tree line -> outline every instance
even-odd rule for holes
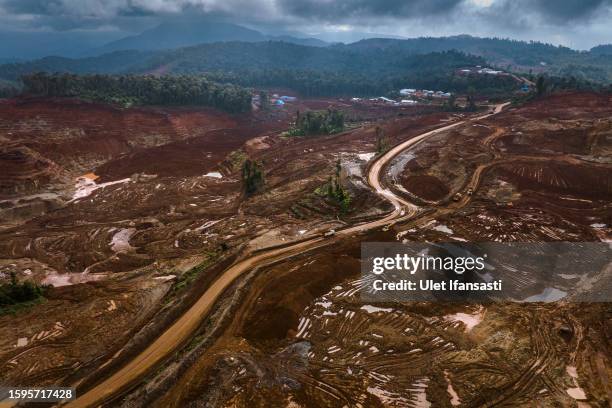
[[[250,69],[242,71],[219,71],[207,72],[206,76],[212,80],[222,83],[230,83],[248,87],[278,87],[291,89],[306,97],[329,96],[364,96],[391,95],[401,88],[410,87],[422,89],[442,90],[457,93],[465,93],[472,88],[480,94],[493,95],[500,95],[516,91],[519,87],[516,81],[508,76],[488,76],[482,75],[470,77],[436,69],[428,71],[410,72],[403,74],[392,74],[377,76],[358,73],[287,69]]]
[[[79,75],[64,73],[49,74],[41,72],[21,77],[24,87],[24,93],[50,97],[73,97],[110,103],[116,103],[124,106],[139,105],[197,105],[213,107],[230,112],[244,112],[251,110],[251,95],[250,91],[237,85],[216,83],[201,75],[154,76],[150,75],[106,75],[102,74],[86,75]]]

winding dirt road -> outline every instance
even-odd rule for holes
[[[142,352],[115,373],[65,406],[71,408],[96,406],[116,395],[134,383],[164,360],[169,354],[186,342],[197,329],[209,313],[217,300],[223,293],[239,276],[252,269],[315,249],[327,244],[330,240],[320,237],[314,237],[290,246],[274,248],[239,261],[226,270],[182,316]],[[381,171],[398,154],[432,136],[471,121],[480,120],[500,112],[508,103],[497,105],[492,113],[456,122],[422,134],[397,145],[376,159],[369,170],[368,181],[371,187],[394,205],[394,210],[381,219],[357,225],[338,231],[336,237],[373,229],[413,217],[417,214],[418,207],[398,196],[381,185]]]

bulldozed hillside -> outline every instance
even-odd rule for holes
[[[160,107],[122,109],[106,105],[66,99],[11,99],[0,102],[0,281],[7,283],[11,276],[53,286],[42,301],[10,314],[0,314],[0,383],[24,385],[72,385],[85,392],[136,356],[192,305],[232,263],[263,251],[389,215],[394,205],[370,188],[367,171],[379,152],[381,134],[390,147],[443,126],[462,121],[460,125],[435,134],[397,156],[382,170],[384,184],[417,208],[413,216],[400,218],[397,223],[346,237],[332,236],[307,252],[248,271],[229,286],[191,339],[106,406],[341,407],[433,407],[499,405],[604,407],[612,401],[612,355],[608,333],[612,330],[609,304],[542,303],[448,304],[364,304],[360,298],[360,242],[610,241],[612,237],[612,96],[603,94],[565,93],[533,100],[476,121],[477,114],[444,112],[433,106],[385,106],[334,99],[304,99],[276,108],[237,115],[204,108]],[[287,136],[298,111],[337,109],[346,115],[347,129],[337,134],[307,137]],[[247,160],[261,167],[265,186],[252,195],[244,191],[243,169]],[[327,192],[332,179],[351,197],[346,209]]]

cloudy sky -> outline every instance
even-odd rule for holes
[[[248,25],[254,28],[321,35],[327,39],[347,39],[358,33],[372,33],[405,37],[454,35],[463,33],[479,36],[492,36],[541,41],[564,45],[579,49],[587,49],[594,45],[612,42],[612,0],[0,0],[0,32],[17,31],[99,32],[114,37],[139,32],[168,19],[178,19],[201,15]]]

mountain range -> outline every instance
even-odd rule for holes
[[[215,21],[208,19],[194,18],[187,20],[169,20],[135,35],[128,35],[124,32],[110,31],[10,31],[0,32],[0,63],[36,59],[52,56],[75,58],[92,57],[116,51],[131,50],[143,51],[169,49],[190,46],[205,43],[234,41],[255,42],[273,40],[312,46],[327,46],[328,42],[299,33],[266,35],[259,31],[235,24]]]
[[[184,21],[175,21],[165,22],[140,34],[123,38],[109,43],[90,52],[98,55],[110,52],[124,50],[157,50],[178,48],[205,43],[238,41],[243,42],[257,42],[275,40],[313,46],[327,46],[326,42],[312,38],[301,38],[287,35],[277,36],[267,36],[258,31],[234,24],[210,21],[200,21],[196,20],[187,25]]]
[[[372,38],[350,43],[328,43],[313,37],[299,37],[300,33],[282,33],[278,35],[267,35],[253,29],[229,23],[194,19],[190,24],[180,21],[169,21],[136,35],[120,38],[80,52],[74,50],[70,56],[52,56],[26,61],[12,61],[0,55],[7,63],[0,65],[0,79],[16,81],[21,75],[38,71],[84,73],[200,73],[218,70],[235,71],[275,69],[331,71],[362,72],[384,71],[397,73],[406,68],[407,56],[423,55],[454,50],[481,58],[483,63],[517,72],[547,73],[603,83],[612,83],[612,45],[600,45],[589,51],[578,51],[565,47],[541,43],[492,38],[482,38],[465,35],[434,38],[429,37],[408,39]],[[96,42],[87,36],[80,44],[90,45]],[[410,64],[418,63],[419,58],[410,58]],[[368,66],[367,70],[354,65]]]

